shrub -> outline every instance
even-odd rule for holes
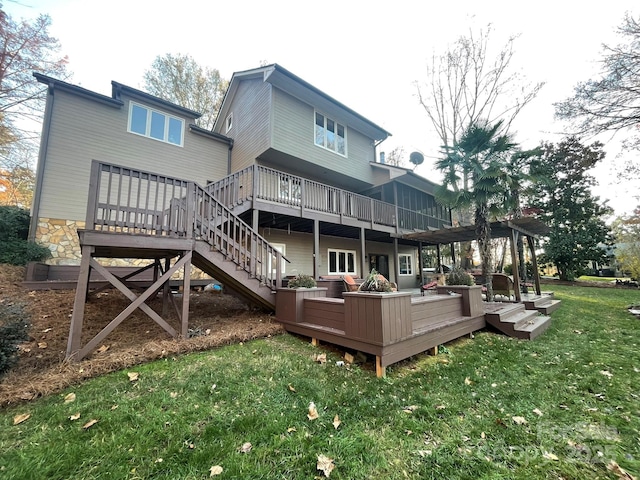
[[[21,343],[29,339],[28,331],[29,323],[23,319],[23,308],[18,305],[11,305],[9,306],[3,306],[0,310],[1,316],[4,317],[4,324],[0,325],[0,378],[6,374],[9,370],[17,361],[17,346]]]
[[[4,247],[0,251],[0,263],[6,263],[14,265],[25,265],[31,261],[42,261],[50,256],[50,251],[45,247],[32,242],[27,241],[30,221],[30,216],[27,210],[14,206],[0,206],[0,241]]]
[[[445,279],[447,285],[462,285],[471,286],[475,285],[475,281],[474,277],[459,266],[454,266],[451,270],[446,276]]]
[[[315,280],[312,276],[304,274],[299,274],[289,281],[288,286],[290,288],[313,288],[317,286],[317,284]]]

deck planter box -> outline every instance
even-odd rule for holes
[[[279,321],[293,323],[299,323],[303,321],[304,312],[303,303],[305,298],[309,298],[326,297],[327,292],[327,288],[319,287],[313,288],[281,288],[277,289],[276,300],[276,310]]]
[[[411,336],[412,332],[411,311],[411,293],[405,292],[345,292],[343,295],[345,303],[345,334],[349,337],[366,341],[380,345],[390,344]]]
[[[466,316],[473,316],[482,315],[484,312],[482,297],[482,286],[478,285],[471,286],[461,285],[448,285],[440,286],[437,286],[437,293],[441,295],[450,292],[456,293],[462,295],[462,313]]]

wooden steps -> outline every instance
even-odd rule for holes
[[[534,295],[527,298],[523,298],[522,302],[527,310],[536,310],[544,315],[549,315],[559,307],[561,303],[561,301],[554,298],[553,292],[542,292],[542,296]]]
[[[546,315],[542,315],[536,310],[527,310],[523,304],[507,303],[495,303],[487,305],[485,316],[486,322],[503,333],[509,336],[524,339],[532,340],[543,333],[550,325],[551,318]]]

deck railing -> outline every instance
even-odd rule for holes
[[[269,285],[281,286],[282,260],[288,261],[285,257],[247,224],[241,220],[209,192],[194,182],[115,165],[94,161],[92,167],[85,228],[113,232],[191,238],[205,241],[255,278]]]
[[[261,200],[304,210],[335,215],[380,225],[389,226],[408,231],[438,228],[449,223],[440,218],[396,206],[392,204],[293,175],[263,166],[253,165],[206,186],[206,190],[223,203],[231,208],[250,200]]]

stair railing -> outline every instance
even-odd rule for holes
[[[190,238],[203,240],[253,277],[270,286],[282,286],[282,261],[288,261],[276,248],[233,213],[204,188],[194,182],[102,162],[92,161],[86,221],[86,229],[122,233]]]

